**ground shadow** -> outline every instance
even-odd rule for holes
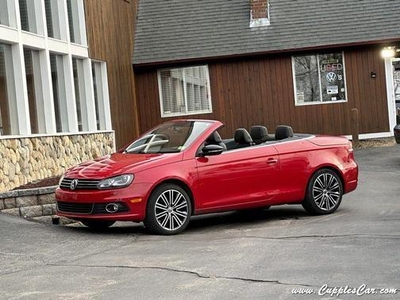
[[[244,228],[251,225],[252,226],[256,224],[264,224],[281,220],[296,219],[310,217],[301,206],[287,206],[278,206],[267,209],[255,209],[234,211],[193,216],[187,228],[183,233],[197,232],[199,233],[216,229],[222,226],[226,229]],[[82,225],[77,224],[73,226],[60,226],[63,230],[91,234],[104,234],[123,235],[128,234],[143,235],[150,234],[146,229],[142,223],[124,222],[118,222],[109,228],[101,230],[92,230]]]

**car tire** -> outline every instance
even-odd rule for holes
[[[323,168],[317,171],[311,178],[308,185],[306,197],[302,204],[305,210],[309,213],[313,215],[321,215],[328,214],[332,213],[337,210],[341,202],[343,194],[343,187],[342,182],[340,178],[337,173],[332,170]]]
[[[108,228],[114,224],[116,222],[114,221],[95,220],[81,220],[81,223],[87,227],[93,230],[103,230]]]
[[[146,229],[155,234],[168,235],[178,234],[186,228],[190,219],[192,207],[190,197],[184,189],[175,184],[162,184],[153,191],[148,201],[146,215],[144,222]]]

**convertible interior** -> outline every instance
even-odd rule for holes
[[[208,137],[206,141],[206,145],[217,145],[221,146],[225,150],[230,150],[242,148],[256,145],[274,143],[283,141],[287,141],[289,139],[296,139],[303,138],[311,135],[307,134],[294,134],[291,126],[285,125],[278,125],[275,130],[275,134],[269,134],[266,126],[259,125],[255,125],[250,128],[250,131],[244,128],[237,128],[232,139],[222,139],[219,133],[215,131]]]

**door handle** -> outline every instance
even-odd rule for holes
[[[267,164],[274,164],[278,163],[278,159],[273,158],[269,158],[267,161]]]

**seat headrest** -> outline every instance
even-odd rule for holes
[[[217,131],[215,131],[207,138],[206,143],[214,144],[218,144],[222,142],[222,138],[221,137]]]
[[[235,142],[241,144],[249,144],[253,143],[253,141],[250,135],[246,129],[244,128],[239,128],[235,131],[234,138]]]
[[[261,125],[255,125],[250,128],[250,135],[255,143],[262,142],[264,142],[268,137],[268,131],[266,127]]]
[[[275,135],[275,139],[277,140],[281,140],[286,138],[293,137],[293,130],[290,126],[284,125],[278,125],[276,128]]]

